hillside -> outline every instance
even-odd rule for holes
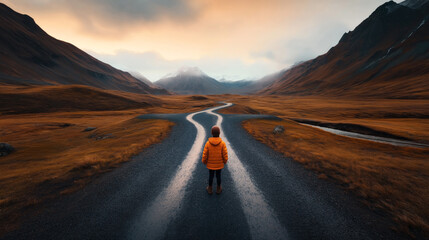
[[[110,111],[130,109],[140,109],[150,107],[158,103],[152,96],[144,95],[148,98],[137,100],[111,92],[92,87],[77,85],[62,85],[60,86],[2,86],[0,90],[0,114],[44,113],[50,112],[93,111]]]
[[[155,82],[156,85],[178,94],[219,94],[223,93],[224,89],[223,85],[213,78],[210,77],[197,68],[183,68],[178,70],[175,74],[171,74]]]
[[[85,85],[103,89],[127,91],[128,92],[158,94],[166,94],[167,90],[152,87],[132,76],[128,73],[117,69],[94,58],[71,44],[55,39],[42,30],[34,21],[31,17],[17,13],[5,5],[0,3],[0,83],[4,84],[19,85]]]
[[[305,95],[361,97],[394,98],[429,98],[429,25],[428,21],[429,11],[429,4],[428,0],[418,1],[412,1],[408,0],[400,4],[390,1],[380,6],[365,20],[352,31],[344,34],[337,45],[329,50],[326,54],[300,64],[283,73],[273,84],[258,93],[264,94]]]
[[[181,68],[176,73],[167,75],[167,76],[155,82],[156,85],[178,94],[246,94],[258,91],[272,83],[275,79],[271,78],[277,74],[274,74],[266,77],[260,80],[254,81],[249,80],[229,81],[223,79],[219,81],[209,76],[196,67],[191,68]]]

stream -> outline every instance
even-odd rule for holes
[[[357,133],[340,130],[331,128],[323,127],[315,125],[304,123],[300,123],[300,124],[320,129],[324,131],[329,132],[334,134],[348,137],[352,138],[361,139],[377,142],[399,146],[423,148],[429,147],[429,145],[426,144],[409,141],[401,140],[390,138],[375,136]]]

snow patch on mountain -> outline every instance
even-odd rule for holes
[[[200,77],[207,76],[208,78],[208,75],[206,74],[201,70],[197,67],[182,67],[179,69],[174,73],[167,74],[167,75],[162,78],[162,79],[175,77],[180,76],[189,76]]]
[[[424,19],[417,28],[408,35],[407,38],[404,39],[400,42],[402,43],[404,42],[412,36],[417,30],[421,28],[421,26],[422,26],[426,23],[426,19]]]
[[[417,9],[421,7],[427,3],[429,2],[429,0],[406,0],[404,1],[398,4],[400,4],[400,5],[408,7],[413,9]]]
[[[398,6],[400,5],[394,4],[390,4],[385,6],[387,8],[388,12],[388,14],[392,13],[393,12],[400,7]]]

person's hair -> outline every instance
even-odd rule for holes
[[[220,133],[220,131],[219,127],[215,126],[213,126],[211,130],[213,137],[219,137]]]

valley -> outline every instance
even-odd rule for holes
[[[127,6],[91,2],[66,8],[108,4],[107,8],[99,7],[78,30],[85,40],[77,42],[81,46],[94,40],[98,56],[116,58],[137,68],[130,73],[103,62],[72,44],[49,35],[29,15],[21,14],[0,2],[0,239],[307,239],[427,239],[429,235],[429,80],[429,0],[407,0],[399,3],[392,1],[380,5],[353,29],[343,34],[326,53],[299,61],[286,67],[284,62],[293,51],[246,51],[246,60],[231,60],[228,52],[222,48],[209,58],[209,71],[216,76],[242,76],[231,74],[231,63],[255,73],[257,58],[263,65],[275,61],[279,71],[255,79],[212,77],[197,66],[176,67],[181,54],[189,54],[175,40],[179,40],[177,29],[189,33],[184,26],[199,19],[182,18],[181,14],[196,16],[184,10],[172,19],[167,17],[171,12],[164,9],[161,18],[142,16],[148,12],[129,10],[149,4],[149,11],[167,6],[130,1]],[[201,161],[202,151],[214,125],[218,125],[229,156],[223,171],[223,194],[207,195],[207,168]],[[218,47],[228,47],[222,38],[199,45],[194,41],[189,59],[183,63],[207,63],[197,52]],[[128,22],[115,25],[110,16],[131,21],[140,26],[163,22],[151,28],[144,42],[137,41],[138,32],[127,35]],[[164,32],[157,48],[166,50],[168,56],[163,56],[149,47],[157,29],[177,23],[183,24]],[[158,79],[148,79],[145,74],[146,65],[154,67],[153,74],[166,69],[179,69]],[[136,51],[108,48],[124,40],[136,36],[130,44],[138,42]],[[109,23],[95,22],[99,12],[108,11]],[[220,27],[211,21],[209,30],[230,26],[226,19]],[[225,55],[219,71],[213,71],[220,55]],[[254,45],[275,45],[275,41],[265,40]],[[246,35],[245,41],[235,45],[237,49],[252,39]],[[117,16],[111,13],[118,10],[131,12]],[[106,30],[109,35],[94,37]],[[280,24],[282,33],[290,30]],[[374,141],[378,136],[389,141]],[[335,130],[348,132],[336,134]]]

